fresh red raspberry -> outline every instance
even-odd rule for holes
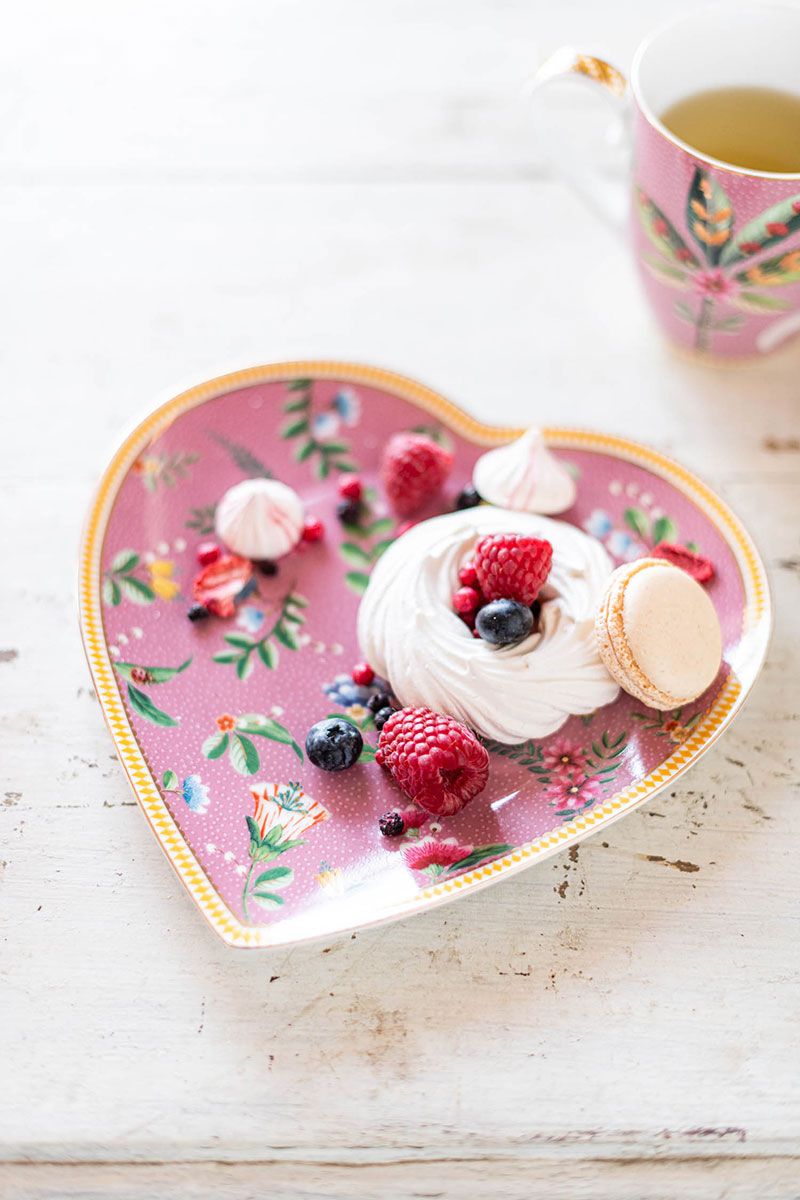
[[[482,603],[482,598],[479,592],[475,588],[466,586],[459,589],[453,594],[452,603],[455,612],[461,615],[467,615],[471,613],[475,613]]]
[[[652,549],[652,556],[662,558],[681,568],[701,584],[710,582],[716,573],[712,561],[685,547],[675,543],[661,542]]]
[[[374,679],[374,670],[365,662],[359,662],[353,668],[351,674],[351,678],[356,685],[369,687]]]
[[[425,708],[406,708],[394,713],[381,730],[375,760],[389,770],[400,787],[418,806],[435,815],[453,815],[483,790],[488,780],[489,756],[486,749],[466,726],[450,717]]]
[[[475,562],[480,587],[487,601],[499,599],[512,599],[528,606],[533,604],[547,579],[552,565],[552,545],[546,540],[514,534],[499,534],[485,537],[477,544]]]
[[[222,552],[220,547],[216,542],[206,541],[199,544],[197,548],[197,559],[202,566],[207,566],[219,559]]]
[[[314,543],[320,541],[324,536],[324,526],[321,520],[317,518],[307,518],[305,521],[302,534],[302,541],[309,543]]]
[[[351,475],[346,475],[340,479],[338,486],[339,495],[343,498],[359,502],[363,499],[363,483],[359,477]]]
[[[392,437],[385,448],[382,463],[382,479],[389,500],[394,510],[401,516],[410,516],[437,494],[450,473],[453,461],[453,455],[425,434],[399,433]]]
[[[470,561],[460,568],[459,573],[459,580],[462,585],[471,587],[475,587],[478,578],[476,568],[474,563]]]

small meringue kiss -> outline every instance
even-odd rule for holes
[[[564,512],[574,504],[577,493],[575,480],[565,467],[548,449],[539,430],[531,429],[513,442],[483,454],[476,462],[473,474],[473,483],[481,497],[491,504],[515,511],[546,515]]]
[[[304,526],[304,506],[296,492],[286,485],[275,480],[251,479],[234,486],[225,493],[216,508],[215,525],[217,535],[230,550],[252,560],[275,560],[288,554],[301,540]]]

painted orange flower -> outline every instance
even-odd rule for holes
[[[229,732],[233,730],[236,724],[235,718],[229,714],[222,714],[216,718],[216,725],[221,732]]]
[[[305,794],[298,784],[281,785],[272,783],[264,783],[252,787],[250,791],[255,803],[254,818],[262,839],[276,826],[281,825],[281,841],[296,839],[306,831],[331,816],[321,804]]]

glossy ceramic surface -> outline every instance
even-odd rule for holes
[[[548,443],[578,478],[578,501],[563,517],[599,537],[618,562],[642,556],[660,539],[696,544],[717,568],[710,590],[724,635],[724,665],[712,689],[682,711],[660,715],[626,696],[587,718],[573,718],[550,739],[493,749],[488,789],[463,812],[396,841],[380,837],[376,819],[402,800],[392,782],[370,758],[377,736],[366,703],[370,695],[347,678],[359,656],[354,631],[358,603],[372,566],[397,530],[382,501],[376,475],[381,449],[390,432],[424,426],[450,441],[456,457],[451,485],[437,512],[448,508],[482,450],[519,432],[483,426],[420,384],[382,371],[348,364],[304,362],[253,368],[201,384],[163,404],[132,432],[106,470],[88,518],[81,555],[81,624],[95,685],[120,756],[142,807],[175,869],[213,928],[231,945],[262,946],[325,936],[413,913],[506,876],[602,827],[668,784],[701,755],[736,713],[762,665],[770,629],[770,601],[762,563],[737,519],[709,489],[677,464],[624,439],[566,429],[546,429]],[[197,548],[211,527],[214,505],[228,487],[248,476],[270,473],[290,484],[325,525],[326,538],[283,559],[276,577],[262,576],[230,620],[187,621]],[[329,714],[344,714],[363,729],[366,760],[336,776],[308,764],[303,749],[308,726]],[[358,531],[344,530],[335,514],[338,480],[355,468],[370,489],[370,508]]]

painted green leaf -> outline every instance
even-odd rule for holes
[[[235,464],[245,475],[254,478],[272,478],[272,472],[248,447],[232,441],[220,434],[210,433],[209,436],[228,453]]]
[[[389,548],[393,543],[395,539],[393,537],[388,539],[383,539],[374,545],[370,554],[371,562],[376,562]]]
[[[260,844],[261,840],[260,830],[253,817],[248,815],[245,819],[250,835],[252,841]]]
[[[254,744],[249,738],[238,732],[232,735],[230,746],[230,760],[235,770],[241,775],[252,775],[258,771],[260,764],[259,754]]]
[[[275,866],[265,870],[255,879],[254,888],[260,887],[266,883],[271,883],[273,888],[281,889],[287,886],[293,881],[294,873],[292,868],[283,866]]]
[[[148,684],[157,684],[167,682],[188,668],[192,661],[191,657],[177,667],[172,668],[168,667],[144,666],[131,663],[121,662],[114,663],[115,669],[125,678],[130,680],[133,670],[145,670],[150,677],[147,681]]]
[[[284,439],[290,439],[308,431],[309,427],[309,421],[305,417],[301,419],[290,421],[281,429],[280,436]]]
[[[339,459],[333,464],[338,471],[342,473],[356,473],[359,469],[356,464],[348,460]]]
[[[256,904],[267,910],[276,908],[284,903],[283,898],[267,891],[253,891],[252,898]]]
[[[154,600],[155,594],[148,584],[130,575],[119,575],[117,581],[119,586],[126,597],[133,602],[140,605],[148,605]]]
[[[371,562],[370,554],[361,547],[349,542],[341,543],[340,552],[342,556],[349,565],[356,567],[367,565]]]
[[[652,537],[655,544],[662,542],[670,542],[675,541],[678,535],[678,530],[674,521],[670,518],[666,516],[661,516],[655,520],[653,524]]]
[[[645,514],[639,509],[632,507],[625,510],[624,519],[627,525],[641,538],[646,541],[649,534],[649,523]]]
[[[719,264],[723,250],[731,242],[734,217],[731,201],[721,185],[704,169],[697,167],[688,193],[686,215],[687,225],[711,267]]]
[[[139,556],[134,550],[128,549],[123,549],[114,558],[111,563],[110,570],[115,573],[125,573],[134,569],[138,564],[140,560]]]
[[[648,271],[668,286],[687,291],[692,285],[692,277],[690,273],[659,258],[649,256],[642,259],[643,264]]]
[[[295,651],[299,649],[299,644],[293,631],[282,624],[278,624],[274,631],[275,638],[288,649]]]
[[[369,583],[369,576],[362,572],[352,571],[345,574],[345,581],[348,587],[359,594],[363,594]]]
[[[228,633],[224,635],[224,641],[230,645],[243,649],[248,649],[254,644],[254,637],[243,633]]]
[[[637,211],[645,233],[649,239],[665,257],[684,266],[689,270],[696,270],[700,264],[697,258],[671,222],[657,205],[642,190],[637,191]]]
[[[290,392],[310,390],[313,381],[307,378],[297,378],[287,383],[287,390]]]
[[[323,480],[327,478],[330,472],[330,466],[328,460],[323,455],[317,462],[315,468],[315,472],[318,479]]]
[[[711,327],[714,331],[726,334],[732,334],[737,332],[741,327],[744,321],[743,316],[731,315],[711,322]]]
[[[271,643],[267,641],[263,641],[258,644],[258,653],[261,660],[267,668],[272,669],[277,666],[279,656],[277,648]]]
[[[371,536],[382,536],[393,531],[394,523],[390,518],[379,518],[366,527],[366,532]]]
[[[736,274],[736,280],[746,286],[775,287],[785,286],[800,281],[800,248],[785,253],[779,256],[761,261]]]
[[[132,684],[127,683],[127,692],[131,708],[139,715],[152,723],[160,726],[169,727],[177,726],[180,722],[166,713],[155,705],[148,696]]]
[[[769,248],[783,240],[800,227],[800,194],[780,201],[743,226],[730,244],[726,246],[719,259],[722,265],[728,266]]]
[[[358,761],[364,763],[369,763],[374,761],[376,751],[376,747],[374,747],[365,742],[364,743]]]
[[[228,664],[239,661],[240,653],[232,650],[219,652],[212,656],[212,660],[217,663]]]
[[[104,602],[112,606],[116,606],[120,604],[122,597],[121,591],[116,581],[107,576],[103,582],[102,594]]]
[[[675,306],[675,310],[678,316],[682,319],[692,324],[695,324],[696,317],[687,303],[683,301],[676,301]]]
[[[212,759],[216,759],[222,756],[228,748],[229,736],[227,732],[219,731],[209,736],[203,743],[201,749],[202,754],[207,758]]]
[[[513,848],[512,844],[502,843],[478,847],[469,855],[453,864],[447,869],[451,872],[467,869],[487,859],[501,856]]]
[[[308,409],[310,403],[309,398],[305,396],[302,396],[298,399],[288,401],[284,406],[284,412],[288,414],[304,411]]]
[[[292,592],[288,596],[286,601],[287,605],[291,605],[300,608],[307,608],[309,603],[308,599],[300,593]]]
[[[177,789],[179,781],[178,782],[178,777],[174,770],[168,769],[163,773],[162,784],[163,790],[168,791],[173,791]]]
[[[329,441],[324,443],[323,444],[322,449],[325,454],[329,456],[337,456],[349,452],[349,447],[347,443],[339,442]]]
[[[245,655],[238,660],[236,666],[236,674],[240,680],[246,680],[253,671],[254,663],[252,655]]]
[[[275,719],[259,714],[244,714],[237,720],[237,729],[252,736],[262,736],[285,745],[291,746],[299,759],[303,761],[303,752],[289,730]]]
[[[306,461],[315,451],[317,447],[313,440],[309,440],[296,448],[294,456],[296,461],[299,463]]]
[[[742,291],[730,298],[730,302],[736,307],[746,312],[760,314],[785,311],[791,307],[791,302],[772,296],[763,295],[756,292]]]

